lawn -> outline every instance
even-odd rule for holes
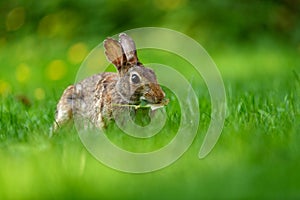
[[[300,89],[299,52],[283,44],[271,43],[260,43],[247,46],[233,45],[222,49],[209,52],[219,68],[225,84],[227,99],[227,116],[221,137],[212,152],[202,160],[197,156],[210,120],[210,103],[208,91],[202,82],[193,85],[197,93],[201,112],[198,133],[193,143],[187,152],[173,164],[163,169],[154,172],[142,174],[133,174],[116,171],[97,161],[83,146],[74,127],[68,126],[61,129],[56,136],[48,137],[53,120],[56,103],[64,88],[75,80],[76,72],[82,60],[77,60],[72,57],[72,49],[78,48],[82,58],[101,41],[94,40],[88,44],[83,43],[69,44],[58,42],[56,46],[50,45],[53,41],[49,41],[38,45],[35,39],[28,37],[6,47],[6,51],[2,51],[0,81],[1,102],[0,109],[0,199],[78,199],[82,198],[113,199],[192,199],[207,198],[230,199],[235,198],[290,199],[300,198],[300,172],[300,147]],[[172,139],[174,126],[169,125],[160,137],[144,140],[131,140],[117,132],[110,133],[109,137],[119,145],[130,150],[141,150],[145,147],[150,149],[158,148]],[[168,105],[168,115],[171,119],[171,123],[179,123],[178,112],[178,104],[175,100]],[[27,46],[40,47],[35,49]],[[31,55],[35,55],[33,60]]]

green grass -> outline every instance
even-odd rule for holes
[[[227,94],[228,106],[226,122],[221,137],[213,150],[205,159],[199,160],[197,156],[210,120],[210,107],[209,96],[203,85],[195,85],[199,99],[201,113],[198,134],[189,150],[177,161],[168,167],[155,172],[144,174],[130,174],[116,171],[97,161],[82,145],[75,129],[71,126],[63,128],[54,137],[49,138],[49,129],[52,125],[55,107],[60,94],[66,85],[74,80],[76,69],[69,69],[73,66],[67,62],[70,73],[65,79],[57,82],[47,81],[42,69],[33,70],[32,81],[28,80],[27,86],[17,84],[14,80],[14,68],[7,70],[2,69],[2,79],[9,81],[13,88],[10,95],[1,97],[0,114],[0,199],[52,199],[56,198],[67,199],[91,198],[104,199],[192,199],[207,198],[230,199],[234,198],[289,199],[299,198],[300,178],[300,147],[300,97],[299,64],[296,60],[297,54],[286,49],[282,55],[276,51],[261,55],[268,48],[271,52],[272,46],[265,49],[258,49],[257,53],[253,49],[241,50],[239,48],[215,55],[216,61],[223,75]],[[110,137],[118,143],[132,150],[158,147],[171,139],[173,135],[158,137],[147,142],[127,139],[114,132]],[[173,109],[171,101],[168,114],[171,123],[175,123],[179,120],[176,105]],[[276,55],[280,57],[282,68],[277,68],[273,71],[268,70],[273,64],[268,61]],[[46,92],[45,98],[41,100],[34,99],[33,90],[37,87],[42,87]],[[231,72],[230,63],[235,69],[239,64],[252,73],[246,76],[244,72],[240,78],[240,71]],[[55,55],[65,61],[65,47],[56,47],[60,50]],[[10,61],[3,58],[2,62],[12,67],[17,60]],[[45,67],[50,60],[41,58],[41,67]],[[252,57],[256,58],[247,62],[242,59]],[[261,69],[257,73],[251,69],[252,65],[256,70]],[[24,99],[28,98],[31,104],[26,103]],[[5,55],[13,54],[13,50],[9,51]],[[22,100],[19,96],[27,93]],[[38,63],[38,59],[28,62]],[[39,76],[45,77],[40,79],[34,79]]]

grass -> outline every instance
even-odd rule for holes
[[[203,87],[199,84],[198,91],[201,113],[198,134],[189,150],[177,161],[168,167],[152,173],[142,174],[130,174],[116,171],[100,163],[90,155],[81,143],[76,131],[72,126],[61,129],[57,135],[49,139],[49,129],[52,124],[55,106],[60,93],[69,81],[58,82],[59,87],[54,88],[54,82],[41,81],[42,85],[31,83],[25,89],[12,82],[12,87],[17,88],[10,95],[1,97],[0,116],[0,199],[69,199],[91,198],[104,199],[172,199],[227,198],[294,199],[300,197],[300,175],[299,171],[300,163],[299,133],[300,127],[300,88],[298,63],[292,59],[298,55],[289,53],[288,48],[280,58],[288,60],[290,65],[267,74],[261,73],[272,65],[267,61],[272,58],[263,58],[259,53],[267,51],[263,49],[257,53],[248,49],[244,51],[237,50],[225,59],[222,55],[216,57],[216,61],[221,67],[227,93],[228,105],[226,122],[221,137],[212,152],[205,159],[199,160],[197,155],[210,119],[210,107],[209,96]],[[158,147],[171,139],[172,133],[167,137],[152,139],[149,143],[130,140],[115,133],[111,138],[132,150],[134,144],[137,149]],[[239,71],[234,75],[228,66],[232,62],[235,68],[240,64],[253,73],[248,76],[239,77]],[[38,86],[47,91],[44,99],[35,100],[29,89]],[[176,106],[168,111],[172,124],[179,120]],[[259,69],[259,59],[267,66],[256,73],[250,70],[251,65],[255,65],[255,69]],[[251,52],[256,59],[246,62],[240,58],[247,58]],[[5,77],[10,77],[10,70],[2,70],[6,73]],[[4,60],[7,65],[17,61]],[[65,80],[72,80],[74,72]],[[64,48],[56,54],[63,55]],[[37,76],[43,72],[39,71],[32,76]],[[48,60],[42,60],[45,67]],[[23,95],[26,91],[30,95]],[[277,55],[276,50],[272,56]],[[235,55],[240,59],[235,60]]]

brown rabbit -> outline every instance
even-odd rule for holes
[[[142,63],[138,60],[135,44],[133,40],[127,35],[122,32],[119,36],[119,41],[109,38],[104,41],[105,54],[107,58],[117,69],[119,73],[105,72],[91,76],[74,85],[69,86],[64,92],[57,106],[55,120],[53,128],[54,132],[60,126],[69,121],[74,116],[79,116],[89,120],[94,125],[99,128],[103,128],[106,127],[108,121],[114,118],[115,114],[112,113],[122,113],[123,105],[139,105],[142,99],[151,105],[158,104],[166,104],[164,93],[157,81],[155,73],[151,69],[144,67]]]

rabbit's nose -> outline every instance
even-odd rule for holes
[[[164,99],[165,95],[165,94],[162,90],[159,84],[155,83],[150,83],[149,86],[149,90],[145,95],[146,99],[152,103],[159,103]]]

